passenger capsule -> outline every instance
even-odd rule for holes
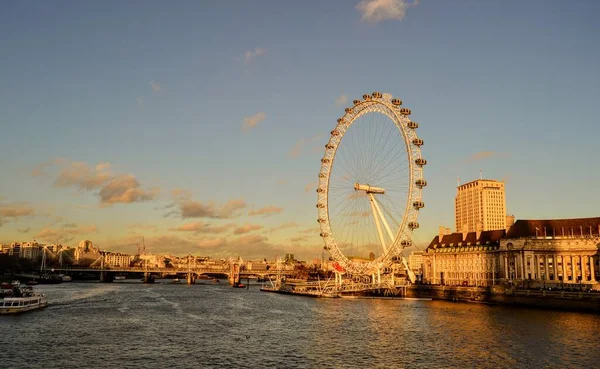
[[[334,149],[335,147],[335,145],[331,144],[327,144],[325,145],[326,149]]]
[[[328,233],[320,233],[320,237],[321,237],[325,238],[329,236]]]
[[[323,193],[325,190],[322,188],[317,188],[316,191],[318,193]]]
[[[421,189],[427,185],[427,181],[423,179],[418,179],[415,183],[417,187]]]
[[[326,158],[322,158],[321,161],[323,163],[330,163],[330,159]]]
[[[401,246],[404,247],[409,247],[411,244],[411,242],[407,240],[402,240],[401,242]]]
[[[339,132],[336,130],[332,130],[330,133],[332,134],[330,135],[337,136],[339,135]]]
[[[400,114],[407,116],[411,114],[411,110],[407,108],[401,108],[400,110]]]
[[[351,113],[352,112],[352,108],[345,108],[345,112],[347,113]]]
[[[330,249],[330,247],[326,245],[322,248],[325,248],[323,249],[329,251]]]
[[[321,178],[325,178],[328,176],[324,173],[319,173],[318,177]]]
[[[360,104],[361,100],[355,99],[357,100],[353,100],[353,104],[356,105]]]
[[[427,164],[427,160],[420,158],[419,158],[415,160],[415,164],[421,167]]]
[[[325,208],[325,205],[321,203],[319,203],[315,205],[317,206],[315,207],[320,208]]]
[[[419,228],[419,223],[417,222],[410,222],[409,221],[408,226],[411,230]]]
[[[423,208],[424,207],[424,203],[421,201],[416,201],[414,202],[413,203],[413,207],[418,210],[419,209]]]
[[[424,142],[423,140],[419,138],[416,138],[412,140],[412,143],[417,146],[421,146],[425,143]]]
[[[415,129],[419,127],[418,123],[413,121],[409,121],[407,124],[407,127],[413,129]]]
[[[327,221],[323,218],[318,218],[317,221],[319,223],[324,223]]]
[[[367,94],[363,95],[363,100],[370,100],[372,99],[371,95],[370,95]]]
[[[381,98],[382,96],[383,95],[379,92],[373,92],[372,95],[374,98]]]
[[[346,121],[341,118],[338,118],[337,121],[338,124],[344,124],[345,122]]]
[[[402,100],[395,98],[391,100],[392,104],[396,106],[398,106],[402,105]]]

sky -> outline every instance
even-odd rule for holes
[[[258,2],[146,1],[108,1],[0,2],[0,243],[31,240],[72,245],[85,238],[104,250],[133,253],[142,241],[150,252],[270,259],[290,252],[307,261],[321,257],[323,244],[318,231],[315,187],[325,144],[344,108],[363,95],[378,90],[402,99],[419,125],[418,134],[423,140],[424,176],[428,183],[423,193],[424,208],[419,215],[420,228],[412,235],[416,247],[425,247],[441,226],[454,228],[454,199],[457,184],[483,177],[506,181],[507,211],[518,219],[600,217],[597,159],[600,155],[597,107],[600,96],[600,3],[592,0],[502,1],[385,0],[288,2],[267,0]]]

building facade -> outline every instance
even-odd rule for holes
[[[471,182],[466,183],[457,187],[457,194],[455,198],[455,224],[457,232],[472,232],[505,229],[507,223],[506,212],[506,200],[504,183],[496,180],[479,179]]]
[[[129,267],[133,260],[133,256],[128,254],[108,252],[104,253],[104,265],[111,267]]]
[[[423,279],[424,283],[451,285],[486,286],[505,283],[524,286],[585,285],[597,288],[600,277],[600,218],[591,218],[542,220],[518,220],[507,230],[456,233],[436,236],[431,242],[423,256],[424,272]]]
[[[423,259],[424,251],[414,251],[409,255],[408,259],[408,263],[409,269],[413,271],[416,275],[422,275],[423,267]]]

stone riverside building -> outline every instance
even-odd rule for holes
[[[445,234],[441,231],[430,243],[423,256],[423,282],[433,284],[483,286],[506,283],[553,286],[563,284],[584,284],[592,287],[600,282],[600,217],[592,218],[542,220],[518,220],[507,229]]]

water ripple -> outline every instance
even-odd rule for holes
[[[240,290],[223,285],[192,286],[159,284],[154,285],[128,284],[72,283],[38,288],[48,295],[51,306],[44,310],[12,317],[0,317],[0,330],[3,336],[0,363],[2,368],[241,368],[445,368],[466,367],[489,368],[596,368],[599,350],[595,340],[600,328],[599,315],[506,308],[432,301],[318,299],[263,293],[256,289]]]

